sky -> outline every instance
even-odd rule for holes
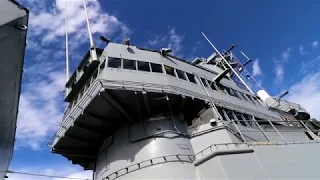
[[[174,54],[190,61],[197,57],[208,57],[213,53],[213,49],[200,33],[204,32],[219,50],[227,49],[232,42],[237,45],[234,52],[241,62],[245,62],[245,58],[240,54],[241,50],[254,60],[246,69],[252,76],[249,82],[255,90],[263,88],[268,91],[270,95],[277,96],[286,90],[290,91],[286,99],[300,104],[310,112],[312,117],[320,119],[320,113],[316,105],[320,100],[320,49],[319,44],[320,38],[318,17],[320,16],[320,1],[314,0],[268,0],[264,1],[256,0],[239,0],[235,1],[227,0],[172,0],[138,0],[134,1],[124,0],[88,0],[89,4],[88,9],[94,41],[97,47],[103,48],[105,44],[98,39],[99,35],[103,35],[115,42],[120,42],[126,37],[130,37],[132,44],[157,49],[168,47],[172,49]],[[70,69],[72,73],[89,47],[89,43],[82,4],[81,0],[21,0],[17,0],[30,10],[30,14],[23,80],[20,101],[14,154],[10,170],[72,177],[91,178],[92,172],[83,170],[59,155],[52,154],[46,144],[57,129],[65,107],[63,89],[65,82],[65,66],[64,13],[68,18]],[[51,178],[38,178],[23,175],[9,174],[9,180],[53,179]]]

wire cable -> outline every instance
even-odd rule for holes
[[[92,180],[90,179],[81,178],[71,177],[60,176],[48,175],[36,173],[29,173],[25,172],[13,171],[7,170],[9,171],[0,171],[1,172],[15,174],[20,174],[32,176],[44,177],[53,178],[67,179],[80,180]]]

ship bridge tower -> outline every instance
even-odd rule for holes
[[[302,167],[297,163],[286,169],[288,160],[300,152],[301,148],[297,148],[295,142],[290,146],[281,146],[291,140],[310,143],[305,146],[311,149],[320,147],[311,143],[317,143],[318,138],[307,128],[303,126],[290,127],[281,120],[278,111],[274,111],[267,107],[248,86],[235,70],[230,50],[221,54],[207,38],[216,53],[206,59],[198,59],[191,63],[172,55],[172,50],[167,48],[155,50],[138,47],[133,45],[129,38],[124,39],[123,44],[115,43],[106,38],[100,38],[108,44],[104,49],[94,48],[89,25],[90,49],[81,61],[79,65],[68,80],[65,87],[65,101],[69,103],[57,132],[53,136],[49,142],[49,146],[53,152],[61,155],[87,170],[94,170],[94,180],[121,179],[226,179],[234,178],[243,179],[276,179],[283,178],[302,177],[298,171],[291,172],[291,168],[303,168],[303,172],[309,174],[313,172],[308,166]],[[307,163],[309,153],[299,154],[299,162]],[[236,84],[231,76],[236,76],[241,82],[244,87],[240,87]],[[279,160],[274,166],[274,152],[280,153]],[[268,147],[251,147],[263,144]],[[285,176],[279,176],[280,168],[281,172]],[[241,168],[245,163],[248,168]]]

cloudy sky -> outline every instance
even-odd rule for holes
[[[120,42],[125,37],[130,37],[133,44],[152,48],[171,47],[175,54],[191,61],[194,57],[207,57],[212,53],[212,49],[202,36],[201,31],[205,33],[220,50],[228,48],[232,42],[238,46],[235,50],[236,55],[244,62],[244,58],[240,55],[240,50],[256,60],[247,68],[256,81],[274,97],[288,89],[290,93],[286,98],[301,104],[310,112],[312,116],[320,119],[320,113],[316,105],[320,100],[320,50],[319,43],[320,39],[318,18],[320,14],[320,2],[315,0],[271,1],[262,2],[257,0],[224,1],[220,0],[186,1],[179,0],[173,1],[166,0],[162,1],[158,0],[152,1],[143,0],[131,1],[127,0],[117,1],[88,0],[89,4],[88,9],[96,46],[103,48],[103,43],[98,40],[99,35],[103,35],[116,42]],[[66,12],[69,22],[68,28],[70,39],[70,60],[72,73],[89,46],[82,4],[80,0],[68,0],[66,5],[65,0],[18,0],[30,10],[30,18],[25,63],[14,157],[11,166],[11,170],[75,177],[92,178],[92,173],[73,165],[61,156],[51,154],[46,144],[57,128],[62,116],[65,105],[63,101],[63,88],[65,80],[64,60],[65,56],[64,25],[64,12]],[[28,180],[41,179],[27,176],[9,174],[9,180]],[[257,89],[255,82],[249,82]]]

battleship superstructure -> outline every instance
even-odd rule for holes
[[[230,49],[222,54],[217,51],[207,58],[197,58],[191,63],[170,54],[171,49],[154,50],[133,46],[127,38],[123,44],[109,42],[104,49],[96,49],[98,58],[94,60],[88,51],[66,85],[66,94],[65,101],[69,103],[58,130],[49,143],[53,153],[61,154],[73,163],[81,166],[85,169],[94,171],[94,180],[115,179],[230,179],[295,179],[318,178],[317,167],[320,157],[315,155],[320,150],[319,137],[305,124],[310,118],[309,113],[300,105],[277,98],[270,97],[264,89],[255,94],[247,85],[238,83],[240,73],[242,67]]]
[[[25,50],[26,42],[26,37],[29,11],[15,1],[1,0],[0,3],[0,85],[0,157],[0,179],[4,178],[12,157],[15,136],[20,92]]]

